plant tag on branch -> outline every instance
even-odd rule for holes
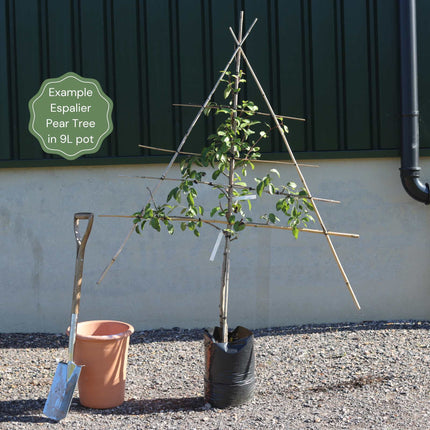
[[[223,231],[220,231],[217,238],[213,249],[209,260],[212,261],[214,261],[216,254],[220,244],[221,240],[223,236]]]
[[[235,201],[246,200],[251,200],[256,199],[257,196],[255,195],[242,195],[244,196],[240,196],[234,197],[234,201],[237,202]]]

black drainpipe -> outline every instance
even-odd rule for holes
[[[402,132],[401,163],[400,174],[403,186],[408,194],[413,198],[428,205],[430,204],[430,190],[428,182],[424,184],[419,180],[421,168],[418,166],[419,154],[419,122],[418,99],[417,60],[416,33],[416,13],[415,0],[399,0],[400,24],[400,36],[402,109]]]

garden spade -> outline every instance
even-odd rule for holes
[[[92,213],[74,213],[74,231],[77,244],[77,251],[74,283],[72,305],[68,352],[68,363],[62,362],[58,364],[51,388],[43,411],[44,415],[53,420],[59,421],[65,417],[69,410],[73,395],[81,370],[81,366],[75,364],[73,360],[80,300],[85,247],[92,227],[94,216]],[[79,224],[80,220],[88,220],[85,232],[82,237],[79,230]]]

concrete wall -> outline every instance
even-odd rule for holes
[[[73,213],[92,210],[96,216],[86,253],[80,319],[118,319],[132,323],[136,329],[179,327],[188,328],[212,326],[217,323],[221,257],[220,250],[214,262],[208,261],[218,233],[211,227],[203,228],[200,239],[178,229],[174,237],[148,229],[142,238],[134,234],[101,284],[96,286],[97,280],[129,231],[131,221],[127,219],[97,217],[102,214],[129,214],[141,208],[148,200],[147,187],[155,183],[119,175],[159,175],[164,165],[64,168],[4,169],[0,171],[0,274],[0,332],[63,332],[68,325],[73,284],[76,246],[73,231]],[[329,230],[360,233],[360,239],[332,238],[362,308],[361,312],[356,310],[323,235],[302,234],[296,242],[289,232],[248,228],[233,245],[229,318],[230,326],[242,324],[252,328],[318,322],[406,319],[428,319],[430,314],[430,208],[411,199],[400,185],[399,159],[319,160],[320,169],[303,168],[313,195],[342,200],[342,205],[322,203],[318,205]],[[430,158],[421,158],[424,181],[430,176]],[[280,169],[283,178],[296,179],[293,168]],[[259,165],[256,174],[261,176],[269,167]],[[214,191],[205,191],[203,198],[209,201]],[[172,171],[169,177],[177,177],[177,171]]]

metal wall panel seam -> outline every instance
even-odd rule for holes
[[[137,27],[138,65],[139,69],[138,74],[140,77],[138,84],[139,98],[139,117],[141,118],[140,125],[140,142],[147,145],[149,141],[150,125],[149,117],[148,100],[149,89],[148,72],[147,36],[147,15],[146,2],[142,1],[137,1]],[[141,153],[145,155],[149,155],[149,150],[141,148],[139,148]]]
[[[16,25],[15,2],[11,0],[8,3],[9,7],[8,9],[9,27],[9,40],[10,44],[9,53],[9,83],[10,81],[9,93],[10,111],[12,114],[10,129],[11,131],[12,159],[16,160],[20,159],[19,134],[19,124],[18,120],[19,114],[17,99],[18,100],[17,66],[17,54],[16,31]]]
[[[304,53],[303,57],[304,83],[303,94],[304,92],[304,110],[306,114],[306,123],[304,132],[305,138],[305,151],[315,151],[314,143],[315,141],[313,127],[314,108],[313,99],[313,81],[312,48],[311,39],[312,41],[312,25],[310,7],[310,0],[302,2],[302,15],[303,41]]]
[[[369,123],[371,140],[371,148],[376,150],[380,149],[379,111],[379,94],[377,90],[378,62],[378,47],[376,42],[377,38],[377,34],[376,5],[374,0],[367,0],[367,18],[368,60],[368,70],[370,95],[369,100]]]
[[[111,95],[112,100],[114,101],[112,116],[114,128],[110,136],[109,156],[118,156],[118,136],[116,124],[116,111],[115,100],[117,99],[116,95],[115,72],[115,51],[114,40],[115,32],[114,28],[113,5],[113,0],[109,0],[104,2],[105,39],[105,50],[107,93]]]
[[[345,34],[344,29],[344,15],[343,0],[337,0],[334,8],[336,28],[335,29],[335,42],[336,64],[336,74],[337,72],[336,81],[337,85],[336,89],[337,95],[337,111],[338,125],[337,129],[338,141],[338,150],[343,150],[347,149],[347,137],[346,133],[347,127],[347,116],[345,113],[346,109],[345,72],[345,49],[344,38]]]

